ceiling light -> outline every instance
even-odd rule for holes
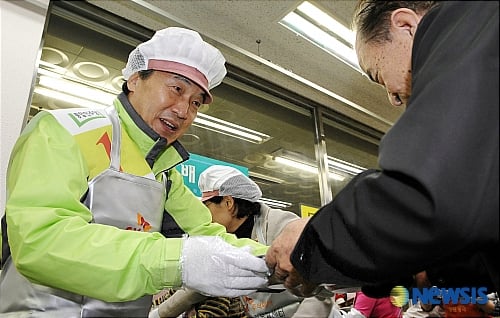
[[[109,106],[109,104],[107,105],[91,101],[87,99],[78,97],[61,92],[46,88],[42,87],[35,87],[35,93],[59,100],[69,103],[73,104],[76,106],[90,108],[105,108]]]
[[[67,69],[58,65],[53,64],[45,61],[44,60],[40,60],[39,62],[39,66],[38,73],[47,75],[50,74],[52,75],[57,74],[63,74],[67,72]]]
[[[275,161],[304,171],[317,174],[318,170],[317,165],[308,158],[300,154],[282,149],[279,149],[272,154]],[[345,179],[345,174],[352,175],[356,175],[367,169],[365,168],[354,164],[328,155],[327,160],[329,171],[329,176],[335,180],[342,181]]]
[[[312,173],[318,173],[318,169],[312,165],[310,164],[301,162],[295,159],[291,159],[286,157],[278,156],[277,156],[273,158],[276,162],[290,166],[295,168],[301,170]]]
[[[297,7],[298,11],[303,13],[310,18],[315,21],[317,25],[322,25],[348,43],[352,47],[355,40],[355,36],[354,32],[349,29],[326,13],[307,1],[305,1]]]
[[[66,79],[41,75],[39,79],[39,85],[46,88],[54,91],[58,91],[67,95],[71,95],[104,105],[111,105],[116,97],[116,94],[107,93],[102,90],[90,87],[86,85]]]
[[[35,93],[66,102],[78,107],[93,108],[103,108],[111,106],[118,92],[105,89],[93,86],[86,82],[75,78],[71,78],[63,75],[65,69],[47,62],[40,61],[40,67],[38,70],[38,82],[35,89]]]
[[[285,156],[275,156],[274,159],[276,162],[284,164],[295,168],[304,171],[315,174],[318,174],[318,170],[316,166],[314,166],[314,164],[310,162],[303,162],[302,160],[294,158],[290,158]],[[344,181],[345,177],[335,172],[331,171],[329,171],[329,177],[330,177],[335,180],[340,181]]]
[[[252,179],[253,178],[260,180],[267,181],[277,184],[280,184],[284,183],[284,180],[279,178],[269,176],[264,174],[258,173],[251,171],[249,171],[249,175]]]
[[[329,169],[332,169],[344,172],[345,173],[353,175],[357,175],[367,169],[365,168],[333,157],[329,156],[327,157]]]
[[[355,36],[354,33],[326,13],[307,1],[305,1],[296,8],[296,9],[285,16],[279,23],[305,38],[347,64],[358,71],[362,72],[359,66],[356,54],[353,48]]]
[[[199,112],[195,120],[194,119],[193,125],[199,127],[216,132],[257,144],[261,144],[267,141],[272,138],[270,136],[257,131],[222,120]]]

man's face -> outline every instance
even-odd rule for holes
[[[399,106],[406,105],[411,94],[411,58],[412,42],[407,39],[402,39],[397,36],[390,42],[374,44],[363,43],[359,42],[356,46],[356,50],[360,66],[372,81],[385,87],[390,103],[395,106]]]
[[[205,92],[197,85],[185,77],[172,73],[161,71],[154,71],[147,79],[141,79],[137,73],[131,76],[127,82],[130,92],[128,96],[130,102],[141,117],[154,131],[167,140],[169,145],[182,136],[190,126],[196,117],[198,109],[203,103],[205,96]]]
[[[411,95],[412,74],[411,65],[413,40],[419,23],[423,16],[407,8],[399,8],[391,13],[390,20],[389,33],[391,40],[386,40],[382,42],[364,41],[360,34],[357,35],[356,44],[356,51],[360,67],[368,76],[373,81],[385,87],[391,104],[395,106],[407,105],[409,99]]]

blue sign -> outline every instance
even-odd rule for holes
[[[224,165],[233,167],[239,170],[248,177],[248,168],[241,166],[214,159],[191,153],[190,155],[190,159],[175,167],[179,171],[183,177],[184,183],[196,196],[201,197],[201,192],[198,186],[199,175],[207,168],[213,165]]]

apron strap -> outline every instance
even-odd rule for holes
[[[105,109],[107,115],[111,122],[112,126],[112,131],[110,161],[110,168],[119,171],[120,163],[121,136],[121,129],[120,124],[116,110],[113,106],[110,106]]]
[[[267,245],[263,232],[261,219],[258,215],[254,215],[254,227],[256,228],[256,232],[258,240],[258,242],[262,244]]]

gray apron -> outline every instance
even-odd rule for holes
[[[166,175],[163,175],[163,183],[150,178],[131,175],[119,171],[120,163],[121,129],[116,110],[112,107],[108,107],[106,112],[112,124],[111,166],[90,181],[88,193],[84,201],[85,205],[92,211],[94,223],[110,225],[123,229],[148,231],[149,232],[160,232],[166,197]],[[10,291],[0,296],[0,317],[59,317],[63,318],[80,317],[147,317],[152,304],[152,295],[147,295],[133,301],[110,303],[65,291],[31,283],[26,278],[19,274],[9,256],[1,273],[0,282],[3,290]]]

